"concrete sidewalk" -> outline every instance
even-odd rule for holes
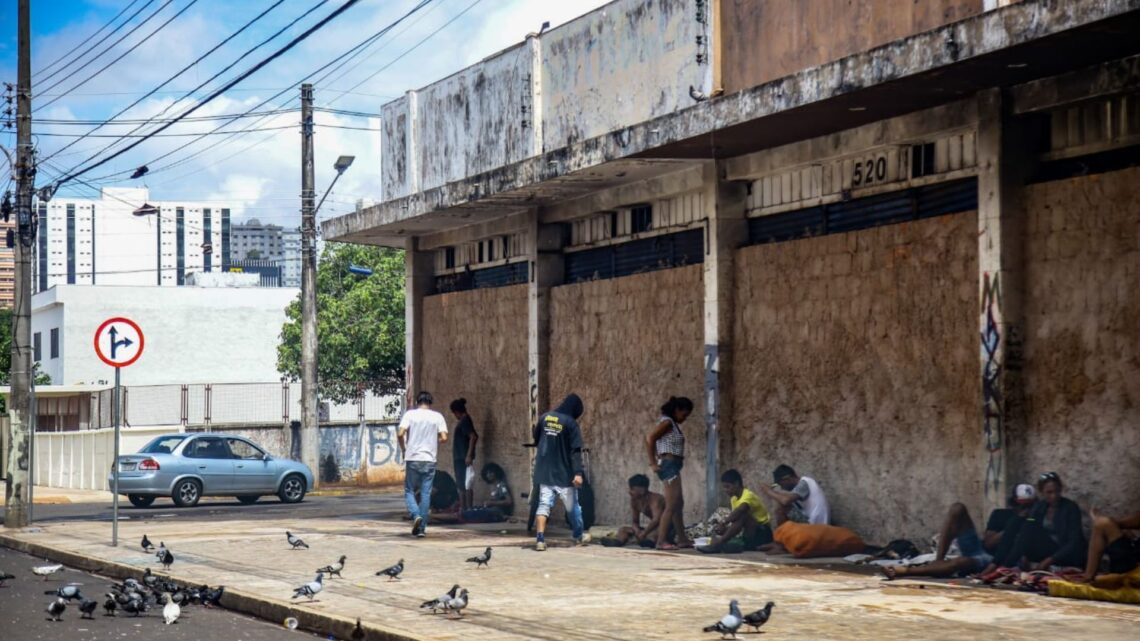
[[[276,620],[296,615],[304,626],[345,635],[358,616],[370,627],[369,639],[590,640],[708,638],[700,629],[718,620],[733,597],[748,611],[771,599],[777,603],[771,623],[763,629],[775,639],[984,639],[1035,640],[1042,637],[1117,640],[1134,639],[1140,619],[1140,607],[1058,600],[1030,594],[901,581],[886,584],[875,577],[818,568],[766,563],[759,554],[710,557],[693,553],[662,553],[629,548],[567,547],[565,536],[553,532],[550,551],[534,552],[521,524],[468,527],[432,526],[426,539],[413,539],[404,521],[379,521],[359,516],[294,520],[252,516],[217,524],[206,522],[127,521],[120,525],[121,547],[109,547],[110,528],[106,522],[55,522],[24,530],[0,531],[0,544],[86,565],[112,574],[159,566],[136,546],[144,533],[155,542],[164,541],[176,555],[173,578],[193,583],[225,584],[234,594],[224,604]],[[472,591],[468,615],[459,621],[422,614],[417,605],[447,590],[455,582]],[[349,557],[343,579],[331,579],[316,602],[289,601],[293,588],[312,579],[316,568],[334,562],[341,553]],[[495,549],[490,568],[479,570],[463,561],[489,545]],[[403,558],[407,566],[401,581],[390,582],[373,574]],[[305,538],[312,549],[292,552],[285,541],[285,529]],[[29,581],[27,568],[5,569]]]

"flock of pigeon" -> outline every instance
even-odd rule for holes
[[[738,601],[734,599],[729,603],[729,612],[713,625],[703,628],[703,632],[715,632],[720,633],[722,638],[729,634],[735,640],[737,631],[744,625],[752,627],[754,632],[759,632],[759,628],[768,622],[775,603],[770,601],[761,609],[746,615],[742,615]]]
[[[199,604],[208,607],[217,606],[225,589],[223,585],[213,589],[207,585],[196,587],[182,586],[153,574],[148,567],[140,578],[128,578],[117,584],[112,584],[104,596],[102,607],[105,616],[114,617],[120,612],[135,617],[143,615],[154,607],[161,606],[163,620],[166,625],[177,623],[184,605]],[[63,585],[54,590],[48,590],[44,593],[55,598],[47,605],[48,621],[61,622],[66,609],[74,602],[78,602],[77,608],[82,619],[94,619],[94,613],[100,606],[99,601],[86,598],[82,593],[82,584],[71,583]],[[154,552],[157,560],[165,569],[169,569],[174,560],[173,554],[161,542],[157,551],[144,534],[142,545],[144,551]],[[63,569],[63,564],[36,566],[31,572],[47,581],[49,577]],[[0,572],[0,586],[6,580],[16,578],[9,574]]]

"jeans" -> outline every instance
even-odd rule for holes
[[[570,520],[573,538],[576,540],[582,537],[584,529],[584,525],[581,507],[578,501],[578,492],[576,487],[562,487],[541,485],[536,515],[548,517],[557,497],[561,499]]]
[[[405,497],[407,508],[413,519],[420,516],[423,520],[422,528],[425,532],[430,511],[431,491],[436,471],[436,463],[427,461],[407,461],[405,477]],[[421,497],[417,506],[415,493],[418,488]]]

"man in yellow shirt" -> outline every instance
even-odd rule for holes
[[[698,547],[699,551],[705,553],[736,553],[746,550],[753,550],[772,541],[772,531],[770,525],[770,516],[758,495],[744,487],[741,474],[736,469],[731,469],[721,474],[721,488],[730,498],[731,511],[726,524],[717,527],[716,532],[709,545]]]

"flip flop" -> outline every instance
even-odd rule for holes
[[[666,551],[675,551],[680,549],[679,547],[673,544],[669,543],[664,543],[656,546],[655,550]]]

